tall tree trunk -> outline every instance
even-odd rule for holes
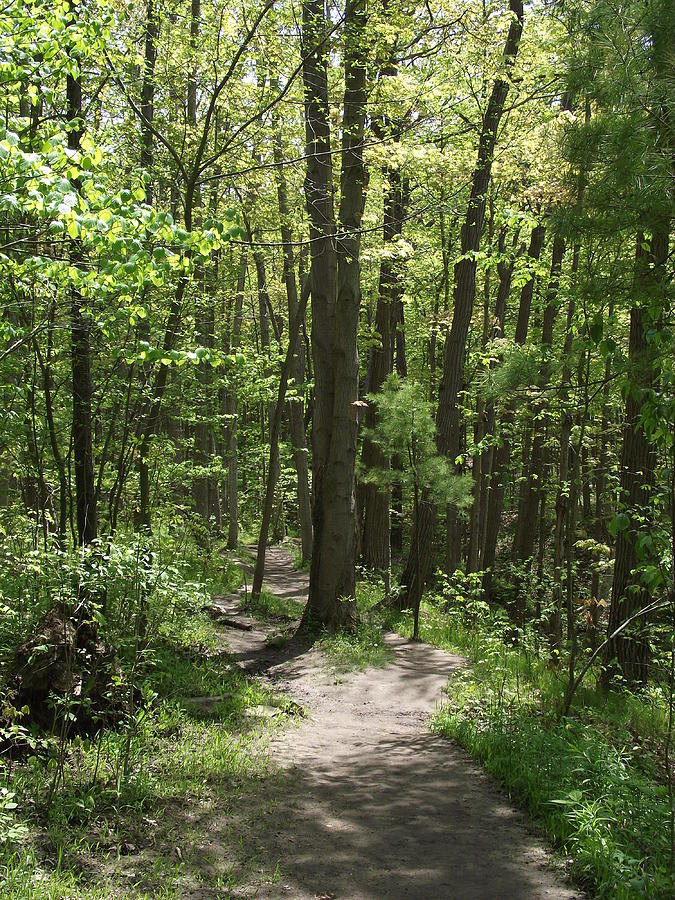
[[[262,588],[264,573],[266,549],[273,510],[275,490],[279,472],[279,435],[289,376],[292,373],[301,324],[304,319],[306,307],[310,291],[310,281],[308,280],[295,311],[293,319],[289,321],[289,343],[281,371],[277,399],[273,409],[270,430],[270,460],[261,520],[252,588],[252,596],[254,600],[259,598]]]
[[[309,466],[307,442],[304,421],[304,403],[302,396],[304,381],[304,347],[301,339],[297,339],[292,361],[290,376],[293,380],[297,396],[288,405],[289,428],[294,454],[297,482],[296,490],[301,541],[302,562],[308,561],[312,555],[312,520],[311,497],[309,485]],[[281,131],[277,128],[274,139],[274,155],[281,234],[283,246],[284,262],[283,276],[287,297],[289,326],[294,321],[298,305],[298,295],[291,225],[291,211],[289,206],[287,186],[283,166]],[[304,327],[304,319],[298,323],[298,331]]]
[[[483,580],[483,588],[489,597],[491,592],[493,570],[504,502],[506,472],[511,456],[511,430],[515,421],[516,403],[515,399],[507,403],[501,421],[501,441],[493,453],[490,481],[488,495],[488,505],[482,566],[485,573]],[[514,340],[518,346],[524,346],[527,339],[535,280],[534,271],[521,289],[520,300]],[[543,247],[545,235],[545,225],[539,224],[532,229],[528,251],[528,257],[534,265],[538,260]]]
[[[226,437],[227,471],[228,549],[236,549],[238,545],[238,432],[238,416],[236,391],[228,388],[225,400],[225,410],[227,425]],[[241,333],[243,301],[247,269],[247,255],[244,250],[241,256],[237,284],[237,290],[234,302],[234,309],[230,345],[231,351],[236,351],[239,346]]]
[[[376,314],[376,329],[380,337],[380,345],[372,349],[369,362],[368,390],[372,394],[380,391],[388,375],[393,372],[397,308],[402,292],[402,284],[393,257],[389,254],[383,258],[380,266],[378,298]],[[385,573],[388,582],[391,560],[390,533],[390,492],[367,483],[364,487],[364,525],[362,551],[364,564],[374,570]],[[405,214],[400,169],[385,167],[384,234],[385,251],[401,233]],[[387,469],[390,463],[375,443],[365,436],[362,450],[362,462],[366,468]],[[373,429],[377,423],[377,411],[373,404],[369,404],[366,416],[367,429]]]
[[[654,475],[654,451],[643,430],[640,418],[643,396],[653,385],[657,375],[654,350],[648,342],[646,333],[651,324],[647,312],[650,300],[658,301],[667,280],[666,263],[667,259],[670,221],[665,217],[655,223],[649,244],[649,249],[645,249],[645,235],[638,234],[635,266],[634,289],[635,300],[630,317],[629,358],[629,389],[627,393],[620,468],[621,476],[621,502],[628,524],[617,533],[613,580],[608,629],[609,636],[625,621],[648,603],[649,595],[636,570],[639,566],[638,543],[641,535],[649,526],[649,504]],[[609,682],[616,661],[628,686],[646,682],[650,661],[650,645],[644,621],[639,620],[633,628],[624,630],[607,644],[605,651],[605,684]]]
[[[505,461],[499,457],[500,447],[495,447],[496,415],[494,402],[491,398],[486,405],[486,434],[490,445],[484,455],[483,465],[484,473],[481,495],[480,524],[480,567],[485,571],[484,582],[489,577],[496,549],[496,540],[503,499],[503,486],[498,465],[503,466]],[[520,227],[514,231],[512,246],[513,254],[510,259],[502,259],[497,265],[498,284],[492,333],[493,340],[503,337],[506,306],[510,293],[513,273],[516,261],[525,251],[526,247],[523,242],[518,246]],[[506,247],[506,228],[502,227],[498,241],[498,253],[503,257]],[[495,491],[501,489],[501,500],[495,504]],[[494,542],[488,537],[492,535],[494,529]]]
[[[474,454],[472,467],[473,489],[473,501],[471,510],[469,543],[467,551],[467,572],[479,571],[482,545],[481,509],[484,508],[486,488],[488,452],[485,448],[478,453]],[[481,350],[485,352],[490,334],[490,267],[489,262],[484,275],[483,302],[483,317],[481,341]],[[474,447],[480,446],[486,435],[488,427],[486,402],[479,391],[476,401],[476,409],[474,423]],[[488,225],[488,254],[492,254],[492,244],[494,232],[494,204],[491,197]],[[495,314],[499,316],[499,309]]]
[[[355,528],[354,475],[356,456],[358,380],[359,371],[357,341],[360,300],[360,233],[364,194],[363,140],[366,102],[366,0],[347,0],[345,15],[345,86],[342,143],[341,199],[339,216],[340,234],[336,237],[332,193],[332,173],[331,160],[324,8],[321,0],[308,0],[303,5],[303,67],[308,160],[305,185],[312,253],[311,287],[312,299],[312,336],[315,383],[313,426],[314,504],[313,511],[314,541],[308,602],[303,619],[305,629],[320,625],[336,626],[355,620]]]
[[[553,243],[550,276],[542,324],[541,345],[543,356],[538,378],[540,396],[535,405],[533,420],[533,433],[528,474],[521,491],[513,548],[513,557],[515,562],[524,563],[533,557],[536,534],[536,514],[543,483],[544,451],[546,425],[544,412],[549,404],[544,392],[550,381],[551,365],[550,355],[553,342],[553,330],[558,310],[557,302],[560,274],[565,248],[564,240],[556,234]]]
[[[561,413],[558,476],[555,510],[556,514],[553,541],[553,610],[549,625],[549,635],[552,648],[559,650],[562,638],[563,582],[563,564],[565,560],[565,543],[572,489],[570,481],[570,443],[573,419],[570,402],[571,382],[571,355],[573,339],[573,325],[575,309],[575,296],[572,290],[568,302],[565,340],[563,350],[563,366],[560,391]],[[579,257],[579,246],[574,249],[573,272],[577,271]],[[567,534],[567,552],[570,553],[570,541],[574,536]]]
[[[152,170],[154,163],[154,138],[153,133],[155,86],[155,70],[157,54],[157,43],[159,36],[159,26],[155,6],[156,0],[147,0],[146,9],[143,76],[141,88],[141,145],[140,160],[141,168],[147,173],[146,186],[146,202],[152,206],[154,197],[153,187]]]
[[[403,300],[400,296],[393,303],[391,324],[394,355],[394,369],[400,378],[407,378],[407,367],[404,310]],[[392,554],[400,555],[403,548],[403,496],[402,485],[400,481],[396,481],[391,493],[390,532],[390,545]],[[402,186],[402,193],[403,207],[407,208],[409,200],[409,180],[404,176]],[[400,460],[395,456],[391,463],[394,469],[401,468]]]
[[[72,425],[75,480],[77,536],[79,545],[84,546],[96,539],[98,530],[95,491],[92,431],[92,396],[93,390],[91,369],[90,318],[85,311],[85,303],[78,289],[71,284],[70,291],[71,339],[71,355],[73,410]],[[68,74],[66,90],[67,98],[68,148],[79,153],[83,133],[81,76],[78,70],[78,74]],[[71,240],[69,252],[71,264],[76,266],[82,262],[82,248],[79,240]]]
[[[212,480],[208,472],[212,446],[212,405],[211,401],[212,371],[208,363],[200,362],[197,371],[197,380],[200,390],[200,399],[194,434],[195,463],[199,470],[193,480],[192,489],[196,512],[203,524],[208,525],[212,506],[211,494],[212,488]],[[212,348],[214,344],[214,334],[215,324],[213,306],[205,296],[196,303],[196,312],[198,321],[196,330],[199,342],[203,347]],[[206,282],[202,277],[202,288]]]
[[[197,70],[195,65],[190,71],[188,76],[187,93],[187,121],[190,126],[196,126],[197,120]],[[191,0],[190,37],[190,47],[193,53],[195,53],[198,45],[201,14],[201,0]]]
[[[46,357],[43,357],[37,337],[33,339],[33,345],[42,377],[46,417],[51,450],[58,474],[59,489],[58,542],[60,549],[65,549],[68,517],[69,488],[65,461],[61,450],[56,423],[54,416],[52,363],[55,305],[51,303],[47,333],[47,346]]]
[[[497,133],[509,88],[509,81],[500,75],[494,83],[480,134],[477,164],[473,177],[467,211],[461,234],[461,258],[454,266],[454,306],[452,323],[445,344],[443,380],[440,384],[437,417],[437,446],[440,454],[448,456],[453,465],[459,451],[461,434],[458,399],[463,382],[467,338],[474,304],[476,273],[476,254],[479,248]],[[433,558],[433,539],[425,539],[435,533],[436,510],[429,497],[423,497],[419,507],[419,521],[414,521],[410,551],[402,578],[400,601],[405,606],[416,607],[429,576]],[[507,71],[512,67],[518,52],[523,25],[523,0],[510,0],[509,9],[512,15],[504,51],[504,65]],[[452,527],[447,537],[446,567],[453,572],[457,562],[458,534],[456,510],[451,510],[449,516]]]
[[[154,376],[147,409],[139,418],[136,434],[139,463],[139,501],[138,524],[149,532],[151,528],[151,504],[148,462],[151,444],[160,423],[160,415],[170,367],[160,363]],[[174,348],[179,334],[185,294],[189,283],[189,276],[183,272],[179,276],[175,291],[170,303],[166,321],[162,346],[163,355],[168,356]],[[194,209],[199,206],[200,196],[198,180],[199,168],[197,164],[189,176],[184,170],[186,178],[183,208],[185,229],[190,232],[193,227]],[[189,124],[196,125],[196,75],[190,75],[188,79],[188,98],[194,97],[194,103],[189,100]],[[191,23],[192,42],[195,47],[199,24],[199,0],[193,0]],[[148,120],[142,122],[151,134],[147,140],[151,142],[153,131]],[[192,252],[188,249],[185,254],[188,259],[192,257]]]
[[[210,513],[210,478],[208,473],[211,451],[211,411],[209,401],[210,387],[212,380],[210,366],[200,361],[197,373],[197,380],[201,390],[202,400],[194,429],[194,461],[198,471],[193,480],[192,491],[196,512],[204,525],[208,525]],[[195,266],[194,279],[198,286],[195,302],[196,336],[202,346],[213,348],[215,323],[213,309],[208,295],[206,274],[201,263]],[[198,72],[196,63],[188,74],[186,105],[188,126],[197,127],[198,94]],[[194,58],[198,50],[201,24],[201,0],[191,0],[190,27],[190,47]],[[196,226],[201,225],[201,187],[196,179],[193,190],[193,213]],[[208,535],[203,535],[200,540],[208,544]]]
[[[602,406],[600,424],[600,428],[597,434],[597,465],[595,477],[595,495],[594,532],[596,541],[602,544],[607,543],[609,539],[605,518],[605,479],[608,468],[607,450],[608,446],[607,437],[610,423],[609,406],[612,360],[608,353],[605,363]],[[591,603],[589,611],[587,634],[587,641],[591,650],[595,651],[597,643],[597,628],[600,609],[599,602],[601,598],[601,583],[599,567],[595,565],[593,570],[591,586]],[[608,320],[611,324],[613,318],[613,305],[610,301]]]
[[[141,166],[147,174],[146,185],[146,201],[150,206],[153,202],[153,189],[152,170],[154,163],[154,137],[153,132],[155,81],[155,70],[159,29],[155,8],[155,0],[147,0],[146,9],[143,79],[141,90],[141,149],[140,160]],[[147,454],[139,453],[136,458],[136,464],[139,480],[139,504],[140,510],[137,525],[144,528],[148,524],[144,512],[150,508],[150,475]],[[148,367],[141,367],[145,378],[149,377]],[[147,324],[144,324],[146,334],[142,335],[147,341]],[[145,318],[142,323],[148,323]]]

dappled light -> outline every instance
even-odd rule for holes
[[[675,883],[675,0],[237,0],[12,0],[0,5],[0,859],[1,900],[144,898],[424,898],[673,900]]]

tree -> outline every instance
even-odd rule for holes
[[[413,500],[413,517],[420,514],[419,506],[423,495],[431,498],[432,502],[451,502],[459,509],[466,508],[470,502],[470,476],[457,475],[449,460],[437,451],[437,438],[431,402],[425,399],[422,387],[413,381],[399,379],[395,372],[387,376],[380,393],[369,395],[369,400],[377,409],[376,425],[368,433],[368,437],[378,449],[382,457],[390,465],[369,468],[362,476],[366,482],[380,489],[389,488],[396,482]],[[413,606],[414,616],[413,638],[419,638],[419,601]],[[394,469],[390,462],[397,457],[402,464]]]
[[[315,381],[312,440],[313,450],[313,526],[314,538],[309,597],[303,620],[305,627],[342,625],[355,620],[355,560],[354,477],[356,457],[358,378],[359,370],[357,335],[361,295],[360,278],[360,232],[364,199],[363,141],[366,109],[366,85],[365,0],[348,0],[345,12],[345,83],[341,154],[340,203],[336,227],[332,198],[332,174],[327,71],[328,46],[323,4],[312,0],[303,4],[303,70],[305,101],[307,157],[306,198],[310,227],[312,267],[311,271],[312,347]]]
[[[453,312],[452,323],[445,342],[443,379],[440,386],[437,413],[438,451],[456,462],[460,454],[460,423],[458,397],[463,384],[467,337],[474,305],[476,278],[476,254],[479,250],[485,212],[487,190],[489,185],[498,130],[509,89],[509,83],[505,77],[499,75],[494,83],[483,121],[479,140],[477,164],[473,174],[471,190],[461,234],[461,257],[454,267]],[[436,515],[435,504],[423,496],[419,506],[419,518],[414,521],[409,554],[401,581],[403,588],[401,601],[406,605],[417,606],[431,569]],[[503,63],[507,73],[513,65],[517,55],[523,27],[523,4],[518,0],[511,0],[509,9],[512,16],[504,48]],[[446,569],[451,574],[459,563],[459,529],[456,510],[451,503],[447,508]]]
[[[73,280],[70,289],[71,323],[71,351],[73,406],[73,447],[77,512],[77,535],[79,544],[84,546],[95,540],[98,532],[92,439],[92,375],[91,371],[90,314],[85,307],[81,293]],[[68,134],[68,149],[79,154],[84,130],[80,62],[77,51],[71,48],[72,70],[66,77],[66,91]],[[69,251],[72,264],[77,267],[82,261],[82,248],[77,238],[71,238]],[[73,18],[76,13],[71,3],[70,12]],[[76,179],[75,188],[80,187]]]

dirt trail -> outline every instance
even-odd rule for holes
[[[278,869],[282,876],[272,883],[251,882],[232,893],[233,897],[352,898],[410,898],[472,900],[551,898],[569,900],[582,895],[566,886],[561,876],[551,869],[548,855],[526,826],[525,820],[453,742],[431,735],[424,724],[442,698],[442,688],[462,660],[446,652],[393,635],[386,636],[394,656],[388,667],[337,677],[329,673],[319,651],[287,646],[284,661],[272,664],[280,655],[263,647],[268,628],[256,625],[253,631],[228,633],[228,642],[243,665],[265,670],[277,688],[287,692],[307,709],[308,717],[272,739],[270,750],[273,761],[287,772],[283,787],[276,786],[259,821],[245,841],[267,873]],[[276,548],[269,553],[266,586],[289,597],[305,598],[307,585],[305,574],[294,572],[289,555]]]

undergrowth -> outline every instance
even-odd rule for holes
[[[361,671],[372,666],[380,667],[388,664],[392,657],[392,651],[384,641],[381,617],[369,615],[371,607],[382,597],[382,583],[378,578],[364,577],[357,584],[356,601],[360,619],[359,624],[353,629],[322,633],[317,645],[328,659],[331,670],[336,674],[341,674],[351,671]]]
[[[361,623],[352,630],[344,630],[333,633],[325,633],[316,644],[326,656],[332,671],[336,673],[345,673],[349,671],[362,670],[372,666],[384,666],[391,660],[391,651],[384,642],[382,632],[380,628],[368,623]]]
[[[223,820],[243,793],[259,792],[272,775],[265,749],[267,733],[294,711],[256,681],[245,677],[223,649],[222,635],[201,609],[211,594],[232,592],[242,580],[239,569],[215,548],[206,559],[184,535],[164,531],[151,556],[139,553],[132,535],[122,536],[115,545],[97,552],[96,569],[83,557],[53,552],[49,557],[34,555],[26,569],[3,570],[0,591],[7,597],[29,590],[32,601],[14,605],[0,632],[0,649],[6,666],[13,651],[56,595],[68,599],[78,576],[91,578],[100,596],[104,584],[107,597],[106,616],[99,616],[100,631],[115,648],[125,712],[121,721],[90,736],[73,736],[66,740],[36,730],[14,709],[14,724],[7,728],[8,701],[0,688],[0,712],[4,704],[5,726],[0,722],[0,740],[7,752],[18,739],[17,750],[0,756],[0,896],[20,900],[30,898],[179,897],[199,887],[228,893],[249,863],[236,835]],[[273,721],[248,714],[249,708],[276,706],[281,712]],[[139,613],[147,615],[148,637],[141,645],[134,636]],[[222,836],[217,853],[207,847],[214,830]]]

